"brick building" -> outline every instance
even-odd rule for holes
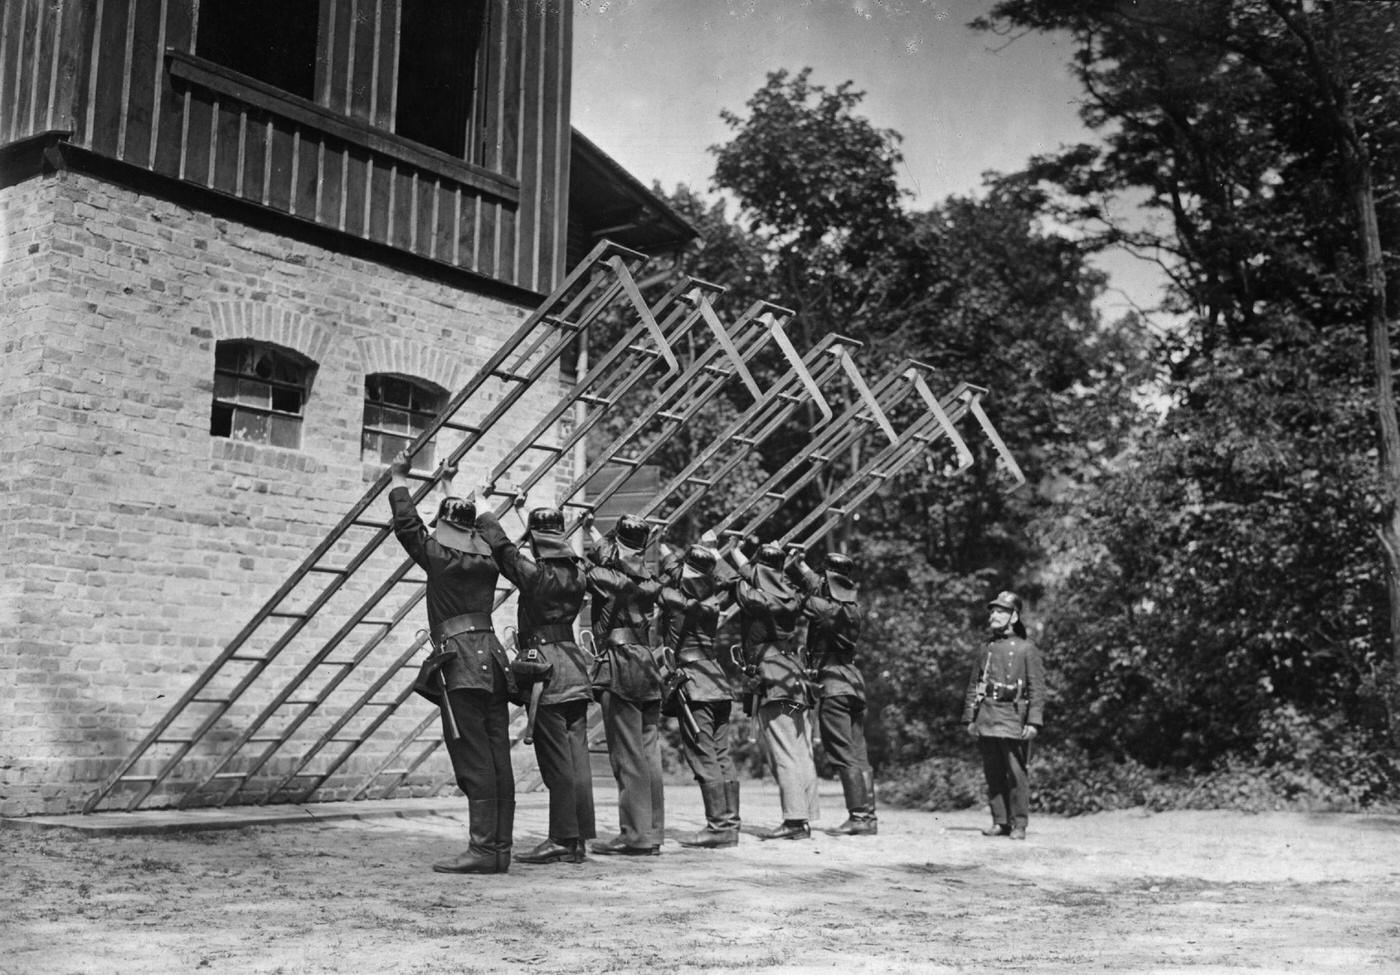
[[[414,0],[15,0],[0,13],[0,469],[7,500],[0,536],[0,815],[74,810],[343,513],[600,235],[646,252],[678,247],[694,232],[568,124],[571,3],[512,0],[449,4]],[[531,394],[479,451],[481,465],[493,464],[556,401],[565,374]],[[445,432],[420,467],[452,448]]]

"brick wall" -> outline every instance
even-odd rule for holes
[[[249,227],[77,173],[63,172],[0,189],[0,350],[0,478],[8,503],[0,524],[0,674],[10,690],[0,697],[0,815],[75,810],[381,472],[359,459],[364,375],[382,370],[427,379],[454,393],[527,315],[529,310]],[[212,437],[209,433],[215,342],[227,338],[255,338],[294,349],[318,364],[297,451]],[[542,417],[558,395],[557,387],[532,391],[464,465],[458,486],[469,486]],[[337,690],[335,701],[351,700],[387,669],[426,619],[420,603]],[[393,542],[327,606],[329,619],[306,631],[324,639],[402,557]],[[211,742],[234,739],[268,700],[250,692],[245,703],[216,723]],[[258,683],[280,686],[308,661],[289,647]],[[362,752],[339,773],[343,795],[388,746]],[[431,715],[426,703],[410,701],[376,741]],[[335,704],[317,709],[296,734],[305,741],[322,734],[337,713]],[[479,416],[499,399],[501,388],[489,385],[464,420]],[[361,630],[331,656],[346,658],[367,643]],[[209,692],[225,694],[242,672],[233,668]],[[335,668],[321,668],[307,687],[323,687]],[[268,722],[268,729],[288,726],[286,708]],[[293,596],[308,603],[326,580]],[[277,759],[265,771],[291,771],[290,759]],[[440,754],[426,766],[436,775],[447,767]],[[398,691],[409,678],[404,672],[386,686]],[[438,455],[453,444],[444,433]],[[193,757],[218,751],[206,744]]]

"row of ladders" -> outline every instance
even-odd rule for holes
[[[311,634],[311,625],[351,578],[368,566],[390,536],[386,498],[391,479],[384,472],[205,669],[84,805],[91,813],[110,797],[125,799],[125,809],[136,809],[174,776],[198,745],[215,752],[212,771],[178,796],[179,805],[221,805],[231,800],[324,701],[325,694],[298,696],[298,689],[317,668],[334,672],[333,683],[341,681],[407,616],[404,607],[388,616],[371,616],[368,611],[396,586],[424,586],[406,558],[289,680],[286,650],[300,647],[298,637]],[[590,324],[619,306],[639,320],[540,421],[492,473],[492,490],[526,451],[545,458],[532,476],[536,481],[558,462],[617,399],[663,363],[671,376],[680,371],[672,346],[692,325],[705,320],[702,297],[720,290],[703,282],[683,280],[654,306],[647,306],[635,281],[645,257],[605,241],[593,251],[493,354],[409,448],[414,455],[445,430],[461,437],[446,459],[451,464],[482,444],[531,390],[545,390],[556,362]],[[227,726],[235,706],[256,707],[251,701],[270,682],[277,688],[259,715],[231,736]],[[542,436],[580,402],[594,408],[564,443],[552,442]],[[332,654],[359,627],[371,637],[350,657]],[[416,503],[435,486],[440,474],[414,473]],[[263,727],[284,708],[297,710],[271,730]],[[479,420],[469,417],[482,401],[493,404]]]

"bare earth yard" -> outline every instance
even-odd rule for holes
[[[817,837],[811,842],[765,843],[747,834],[737,849],[688,850],[669,840],[660,858],[595,858],[583,865],[515,866],[506,876],[474,878],[432,874],[429,861],[464,846],[465,801],[437,799],[360,805],[364,818],[324,819],[332,807],[302,807],[300,822],[230,829],[113,836],[12,824],[0,831],[0,974],[54,973],[803,972],[1400,972],[1400,816],[1118,812],[1070,819],[1034,817],[1028,842],[983,838],[984,812],[930,813],[881,808],[878,838]],[[771,826],[779,819],[772,783],[745,783],[746,831]],[[698,789],[668,786],[670,836],[694,828],[701,820]],[[544,794],[522,795],[516,833],[519,848],[541,838],[547,820]],[[598,783],[599,825],[616,823],[615,791]],[[838,789],[823,783],[824,826],[843,819]]]

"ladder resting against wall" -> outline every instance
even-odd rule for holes
[[[392,650],[387,637],[414,627],[408,616],[423,598],[426,583],[410,560],[390,557],[386,474],[382,475],[193,683],[88,801],[85,812],[109,802],[131,810],[145,804],[209,805],[395,794],[440,744],[435,710],[420,720],[393,720],[412,695],[406,669],[424,641],[420,634],[406,649]],[[598,247],[486,362],[409,450],[413,453],[444,429],[461,438],[446,460],[454,465],[495,431],[529,390],[547,387],[553,366],[571,342],[603,315],[623,312],[637,321],[489,472],[482,488],[503,516],[526,497],[621,398],[664,367],[667,378],[646,409],[557,495],[562,507],[585,512],[600,504],[726,385],[739,379],[754,402],[658,494],[643,512],[657,525],[671,525],[803,404],[813,404],[824,417],[824,431],[802,451],[828,464],[857,431],[893,431],[885,417],[897,376],[866,388],[850,357],[860,343],[830,335],[801,357],[782,329],[792,313],[758,302],[729,327],[721,323],[711,301],[722,289],[686,278],[648,306],[635,282],[643,257],[605,242]],[[351,788],[331,780],[372,737],[383,741],[399,739]],[[746,364],[771,341],[787,356],[788,370],[766,391],[760,391]],[[820,387],[842,371],[862,395],[834,424]],[[702,323],[715,338],[683,370],[673,351],[680,339]],[[578,496],[606,463],[625,472],[588,499]],[[356,576],[382,580],[369,596],[347,590],[349,610],[333,601]],[[580,404],[590,409],[561,441],[552,437],[561,419]],[[416,472],[415,504],[424,501],[437,483],[438,475]],[[492,406],[481,419],[469,419],[481,391]],[[624,455],[656,421],[661,425],[640,448]],[[511,595],[507,586],[497,592],[497,608]],[[354,686],[348,679],[356,673],[373,677]]]

